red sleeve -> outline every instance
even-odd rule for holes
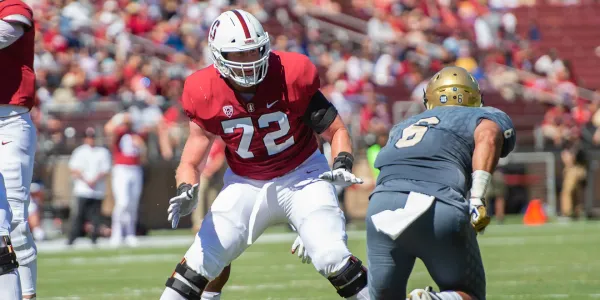
[[[128,130],[127,126],[123,125],[118,125],[114,130],[114,135],[117,140],[121,138],[122,136],[126,134]]]
[[[305,63],[304,72],[299,76],[298,83],[300,87],[304,89],[305,93],[307,94],[309,98],[313,96],[320,88],[320,80],[318,70],[316,66],[307,58]]]
[[[6,1],[0,4],[0,19],[4,19],[8,16],[15,15],[20,15],[24,17],[33,25],[33,14],[31,9],[24,2],[20,1]]]
[[[205,120],[201,119],[197,112],[197,108],[201,107],[199,101],[206,96],[200,93],[202,91],[198,91],[195,87],[199,86],[200,83],[196,82],[193,77],[189,77],[185,82],[182,96],[180,100],[184,111],[189,118],[193,122],[208,132],[212,132]]]
[[[294,86],[295,85],[296,94],[294,106],[296,111],[301,115],[304,114],[313,96],[320,88],[320,80],[317,67],[304,55],[303,58],[300,62],[300,64],[296,70]]]
[[[113,134],[112,143],[113,151],[118,151],[119,149],[119,144],[122,137],[126,134],[128,130],[127,126],[123,125],[119,125],[114,129]]]

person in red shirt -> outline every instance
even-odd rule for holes
[[[0,277],[0,299],[32,299],[36,297],[37,261],[37,250],[27,220],[34,159],[37,141],[36,129],[29,112],[34,105],[35,75],[33,70],[35,30],[32,9],[21,0],[0,0],[0,65],[2,69],[0,76],[0,175],[4,178],[0,182],[0,250],[0,265],[6,265]],[[18,274],[13,263],[15,253],[18,264]],[[6,201],[10,206],[12,212],[4,210]],[[10,229],[10,240],[6,235]]]
[[[349,299],[368,299],[367,271],[360,260],[351,254],[346,244],[345,221],[336,197],[334,185],[349,186],[363,181],[352,174],[353,159],[350,137],[335,108],[320,91],[320,83],[317,67],[305,56],[297,53],[270,51],[269,36],[255,17],[243,10],[231,10],[221,14],[210,27],[208,40],[215,65],[195,72],[186,79],[181,103],[188,117],[190,130],[176,174],[177,196],[170,199],[169,216],[173,228],[177,227],[180,217],[191,214],[197,204],[198,181],[203,170],[198,168],[206,158],[211,145],[217,136],[226,144],[225,155],[229,167],[224,176],[224,186],[210,208],[192,245],[167,282],[161,300],[200,299],[208,283],[216,277],[272,224],[287,223],[293,225],[299,235],[292,249],[299,249],[304,262],[309,258],[321,275],[327,278],[341,297]],[[329,167],[327,160],[319,150],[315,132],[332,145],[333,171]],[[218,299],[219,295],[210,295],[210,299]]]
[[[114,206],[112,216],[111,245],[118,248],[124,237],[127,245],[132,246],[137,245],[136,230],[136,225],[138,217],[138,207],[143,185],[142,157],[145,151],[145,144],[143,136],[133,130],[131,116],[127,113],[121,113],[112,118],[105,126],[105,133],[112,136],[111,149],[112,153],[113,163],[111,183],[114,199]]]

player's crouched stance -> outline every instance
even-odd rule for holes
[[[414,290],[407,297],[411,300],[486,300],[486,279],[476,236],[478,232],[482,232],[489,223],[484,195],[499,158],[508,155],[515,146],[515,134],[511,119],[500,110],[482,106],[481,92],[476,81],[466,70],[456,67],[448,67],[435,74],[428,84],[424,99],[427,111],[396,125],[391,131],[388,144],[383,148],[376,159],[375,166],[380,169],[377,185],[371,196],[367,214],[367,246],[371,299],[403,299],[406,294],[406,285],[416,258],[422,259],[441,292],[433,292],[431,288]]]
[[[176,228],[180,216],[189,215],[196,206],[199,168],[205,159],[216,135],[220,136],[226,144],[226,158],[230,168],[224,176],[224,186],[205,217],[194,242],[167,282],[161,300],[200,299],[209,281],[214,279],[271,225],[288,222],[295,227],[316,269],[331,282],[340,296],[350,299],[368,299],[367,270],[347,249],[344,217],[338,204],[333,184],[345,186],[363,182],[352,174],[353,159],[350,138],[336,110],[319,90],[320,82],[316,67],[303,55],[284,52],[270,52],[269,37],[255,17],[245,11],[233,10],[221,14],[213,23],[209,31],[209,43],[215,68],[209,67],[192,74],[186,81],[182,98],[182,106],[191,120],[190,131],[177,172],[178,195],[170,200],[169,219]],[[319,134],[332,144],[332,155],[336,157],[332,171],[329,167],[326,158],[320,153],[314,133]]]

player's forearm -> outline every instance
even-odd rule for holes
[[[330,141],[328,141],[331,145],[331,154],[334,158],[338,156],[340,152],[346,152],[352,154],[352,145],[351,141],[350,136],[346,128],[339,128],[333,135]]]
[[[495,169],[500,156],[503,141],[501,132],[497,126],[488,126],[488,128],[483,128],[476,130],[475,141],[475,147],[473,155],[472,164],[473,171],[472,176],[472,184],[470,192],[470,198],[479,201],[485,197],[487,189],[491,180],[492,174]]]
[[[201,171],[198,167],[191,164],[182,162],[179,166],[176,171],[176,184],[178,188],[182,183],[193,184],[198,183],[200,176]]]
[[[338,115],[333,122],[325,131],[320,134],[323,139],[328,142],[331,146],[331,156],[334,158],[338,156],[340,152],[346,152],[352,154],[352,145],[349,133],[346,128],[344,124]]]

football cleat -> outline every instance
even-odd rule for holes
[[[440,299],[434,295],[432,287],[429,286],[424,289],[416,289],[412,291],[408,296],[407,294],[407,300],[437,300]]]

